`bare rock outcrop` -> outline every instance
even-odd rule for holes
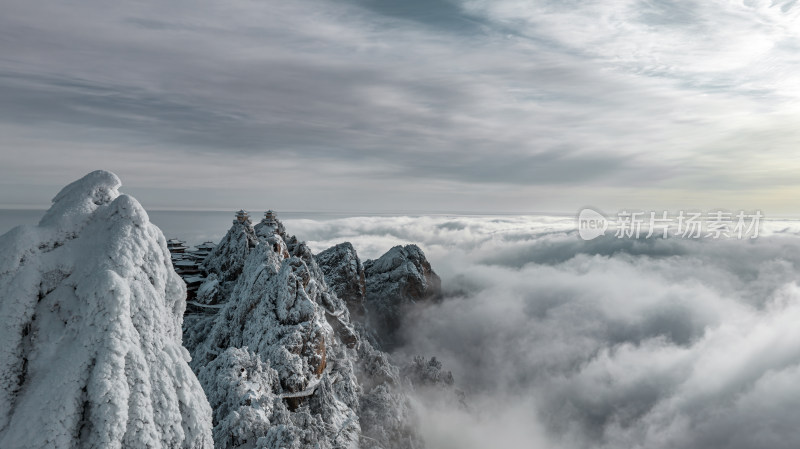
[[[338,297],[345,302],[353,320],[364,320],[366,313],[366,284],[364,267],[353,246],[348,242],[344,242],[317,254],[316,259],[324,274],[326,280]]]
[[[389,349],[401,343],[401,337],[398,333],[404,316],[410,307],[417,303],[433,300],[441,294],[441,280],[431,267],[422,250],[417,245],[395,246],[378,259],[363,262],[366,279],[366,306],[369,316],[370,326],[384,349]]]

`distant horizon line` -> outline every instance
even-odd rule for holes
[[[578,212],[552,211],[515,211],[481,212],[470,210],[443,211],[419,210],[380,211],[360,210],[338,210],[330,209],[308,210],[292,210],[272,209],[278,214],[307,214],[340,215],[354,216],[363,215],[369,216],[380,215],[402,216],[411,215],[423,215],[427,216],[438,215],[497,216],[509,215],[514,216],[574,216]],[[183,208],[145,207],[146,212],[207,212],[234,213],[240,209],[250,212],[258,211],[264,213],[267,209],[242,208],[238,207],[229,209],[207,208]],[[50,207],[19,205],[0,205],[0,211],[47,211]]]
[[[413,210],[383,211],[355,210],[334,210],[330,209],[310,210],[290,210],[272,209],[279,215],[283,214],[302,215],[327,215],[344,217],[375,216],[507,216],[543,216],[566,217],[577,217],[578,211],[521,211],[480,212],[472,210],[447,211]],[[194,213],[229,213],[233,214],[241,208],[222,209],[210,208],[206,209],[198,208],[171,208],[157,207],[149,208],[145,207],[146,212],[171,212]],[[0,212],[9,211],[46,212],[50,207],[19,205],[0,205]],[[765,213],[763,220],[800,219],[800,212],[795,213],[787,213],[773,214]],[[268,209],[251,209],[243,208],[248,212],[264,212]],[[626,208],[628,210],[637,211],[640,209]],[[606,216],[612,214],[604,212]]]

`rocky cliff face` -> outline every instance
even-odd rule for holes
[[[229,296],[220,301],[224,306],[213,314],[187,316],[185,329],[186,343],[192,353],[192,363],[214,410],[214,440],[219,448],[413,448],[421,445],[414,432],[413,417],[397,368],[392,365],[385,354],[373,348],[353,327],[347,305],[328,284],[323,271],[306,245],[294,237],[288,237],[279,221],[265,219],[255,227],[256,243],[247,252],[240,274],[231,280],[233,287]],[[217,250],[230,253],[224,247],[238,241],[224,238]],[[349,285],[360,281],[343,275],[339,280]]]
[[[345,302],[353,320],[364,320],[366,313],[366,292],[364,267],[355,250],[350,242],[344,242],[317,254],[316,259],[324,274],[326,280],[338,297]]]
[[[181,345],[181,326],[185,303],[185,286],[173,270],[163,234],[149,222],[147,214],[134,198],[119,193],[120,180],[112,172],[96,171],[62,189],[38,226],[21,226],[0,237],[0,352],[0,448],[78,447],[85,448],[126,447],[211,448],[211,409],[193,372],[188,368],[188,353]]]
[[[395,246],[378,259],[364,262],[364,269],[366,281],[366,306],[369,316],[369,322],[383,348],[391,348],[401,342],[401,337],[398,333],[402,318],[409,307],[416,303],[436,298],[441,293],[441,280],[432,269],[421,249],[417,245]]]
[[[196,301],[206,304],[214,304],[229,297],[236,280],[242,273],[245,261],[252,248],[256,246],[258,239],[251,221],[248,217],[244,221],[234,220],[233,225],[220,242],[203,262],[202,269],[207,272],[213,283],[204,285],[198,293]]]
[[[369,281],[364,267],[349,242],[314,256],[307,245],[288,233],[271,212],[256,226],[242,214],[204,264],[210,275],[198,291],[198,304],[184,317],[186,289],[172,266],[165,239],[135,199],[119,193],[119,179],[110,172],[97,171],[64,188],[38,226],[18,227],[0,238],[0,339],[0,447],[251,448],[355,448],[412,449],[422,447],[409,398],[413,381],[451,378],[439,376],[437,364],[401,371],[364,336]],[[370,265],[376,277],[371,289],[387,294],[385,301],[411,301],[432,296],[439,282],[417,247],[396,248]]]

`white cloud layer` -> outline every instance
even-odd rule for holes
[[[453,410],[422,400],[423,428],[434,448],[532,447],[537,448],[795,448],[800,444],[795,411],[800,404],[800,388],[795,381],[800,373],[800,227],[796,221],[771,221],[764,225],[763,237],[753,240],[622,240],[611,237],[585,242],[576,237],[571,219],[540,217],[375,217],[324,221],[287,220],[287,227],[319,249],[343,240],[351,240],[364,258],[375,257],[396,243],[419,242],[442,279],[449,297],[440,304],[416,310],[405,328],[410,342],[402,353],[439,357],[469,395],[470,410]]]

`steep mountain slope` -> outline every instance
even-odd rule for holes
[[[80,447],[85,448],[154,448],[211,448],[211,409],[196,378],[187,364],[189,354],[181,345],[181,326],[185,303],[185,286],[172,268],[164,237],[135,199],[119,193],[120,180],[112,172],[96,171],[62,189],[38,226],[19,226],[0,238],[0,351],[0,448]]]
[[[250,251],[257,243],[258,239],[255,234],[255,230],[249,217],[233,220],[233,224],[221,241],[206,258],[203,263],[202,267],[209,275],[211,282],[205,284],[198,290],[197,301],[206,304],[212,304],[229,297],[236,280],[242,273],[245,261]]]
[[[412,412],[397,370],[383,353],[374,349],[352,326],[348,307],[327,284],[323,272],[308,247],[293,236],[287,236],[282,224],[273,218],[266,218],[254,228],[258,241],[248,252],[229,296],[220,300],[224,308],[210,309],[211,315],[188,315],[185,327],[186,343],[193,355],[192,363],[214,409],[214,440],[219,448],[415,448],[421,445],[414,431]],[[217,249],[223,254],[235,240],[224,238]],[[353,279],[339,279],[348,284]]]
[[[347,306],[351,316],[355,320],[363,320],[366,314],[365,303],[366,299],[365,274],[363,265],[351,243],[344,242],[317,254],[316,259],[327,281],[338,297],[344,301]]]
[[[418,302],[436,298],[441,292],[441,280],[431,267],[422,250],[417,245],[395,246],[378,259],[364,262],[364,268],[366,283],[366,306],[369,316],[369,322],[383,348],[391,348],[400,343],[401,338],[398,334],[402,318],[409,307]]]

